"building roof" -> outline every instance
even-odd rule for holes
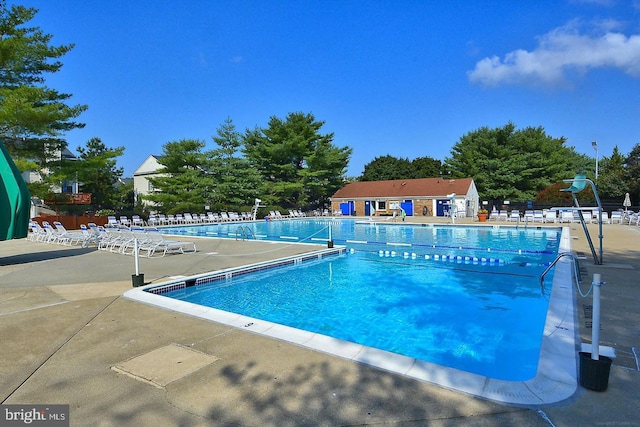
[[[156,174],[158,170],[162,167],[158,161],[162,156],[156,155],[149,155],[138,168],[134,171],[133,175],[136,176],[148,175],[152,174]]]
[[[423,178],[417,179],[374,181],[354,182],[347,184],[336,192],[331,199],[383,198],[439,197],[445,197],[450,194],[455,193],[461,196],[467,194],[471,187],[473,182],[471,178],[452,179],[436,178]]]

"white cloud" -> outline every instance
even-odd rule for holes
[[[593,68],[616,68],[633,77],[640,78],[640,35],[627,36],[619,32],[607,31],[598,36],[582,34],[576,29],[577,25],[573,22],[566,26],[558,28],[540,37],[538,47],[532,51],[518,50],[507,53],[503,60],[496,56],[483,59],[476,63],[475,69],[467,73],[470,82],[491,86],[506,84],[562,85],[567,83],[567,72],[576,71],[584,73]],[[601,28],[615,26],[613,21],[600,24]]]

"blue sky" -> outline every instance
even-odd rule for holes
[[[46,81],[50,87],[73,95],[70,104],[87,104],[90,109],[79,118],[87,127],[69,132],[66,136],[72,151],[97,136],[109,147],[125,146],[125,154],[117,161],[129,177],[149,154],[162,154],[162,144],[185,138],[203,139],[209,148],[215,148],[211,138],[225,118],[231,118],[239,131],[266,126],[271,115],[283,118],[290,112],[311,113],[325,124],[322,133],[334,132],[334,144],[354,148],[347,175],[359,177],[365,164],[384,154],[411,159],[424,156],[444,160],[462,135],[484,126],[499,127],[511,121],[519,127],[542,126],[552,137],[564,137],[578,152],[596,157],[591,142],[597,140],[600,157],[610,155],[616,144],[624,155],[640,142],[640,0],[537,0],[533,2],[492,1],[357,1],[71,0],[26,0],[17,2],[40,10],[32,23],[53,36],[53,45],[73,43],[77,46],[63,58],[64,68]]]

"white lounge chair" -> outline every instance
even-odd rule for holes
[[[93,243],[94,244],[98,245],[100,237],[101,237],[99,233],[96,228],[91,228],[84,224],[81,224],[81,231],[84,237],[83,239],[82,246],[85,247]]]
[[[614,211],[611,213],[610,222],[612,224],[616,224],[614,223],[622,224],[623,220],[623,212],[619,211]]]
[[[544,222],[547,223],[556,223],[557,221],[557,212],[553,210],[550,210],[546,212]]]
[[[562,223],[570,223],[574,221],[574,215],[572,211],[563,211],[561,212],[560,221]]]
[[[65,228],[59,221],[54,221],[53,225],[58,233],[58,241],[62,244],[67,244],[70,246],[74,244],[81,244],[84,239],[84,234],[80,231],[70,231]]]
[[[525,210],[523,217],[523,220],[526,222],[533,222],[534,218],[534,211],[532,210]]]
[[[141,227],[145,225],[144,220],[138,215],[133,215],[132,218],[131,222],[131,226],[134,226]]]
[[[28,236],[28,240],[35,242],[39,242],[43,241],[46,237],[46,232],[38,222],[34,220],[31,220],[29,226],[31,231]]]
[[[156,228],[150,228],[145,231],[148,239],[144,244],[140,246],[140,251],[147,251],[147,256],[149,257],[153,256],[156,252],[162,252],[162,256],[164,256],[168,253],[177,253],[196,252],[196,246],[194,242],[178,241],[165,239]]]
[[[544,222],[544,218],[543,211],[541,210],[534,210],[533,213],[533,222],[535,223],[537,222],[542,223]]]

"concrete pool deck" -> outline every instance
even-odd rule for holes
[[[557,404],[533,408],[506,406],[456,392],[228,326],[124,299],[121,294],[130,289],[134,258],[95,250],[35,243],[24,240],[0,242],[0,402],[4,404],[35,403],[69,403],[71,425],[362,425],[373,424],[408,425],[638,425],[637,398],[640,393],[640,378],[633,349],[640,347],[638,270],[640,266],[639,226],[604,225],[604,266],[594,266],[580,224],[570,224],[573,249],[588,256],[581,264],[586,285],[593,273],[600,273],[607,284],[602,289],[601,344],[617,349],[607,392],[593,392],[580,387],[572,397]],[[160,282],[171,276],[190,275],[307,252],[313,246],[218,240],[198,240],[198,253],[140,260],[146,281]],[[576,297],[580,335],[584,341],[590,342],[589,298]],[[593,238],[597,245],[597,227],[589,225]],[[459,224],[472,222],[458,219]]]

